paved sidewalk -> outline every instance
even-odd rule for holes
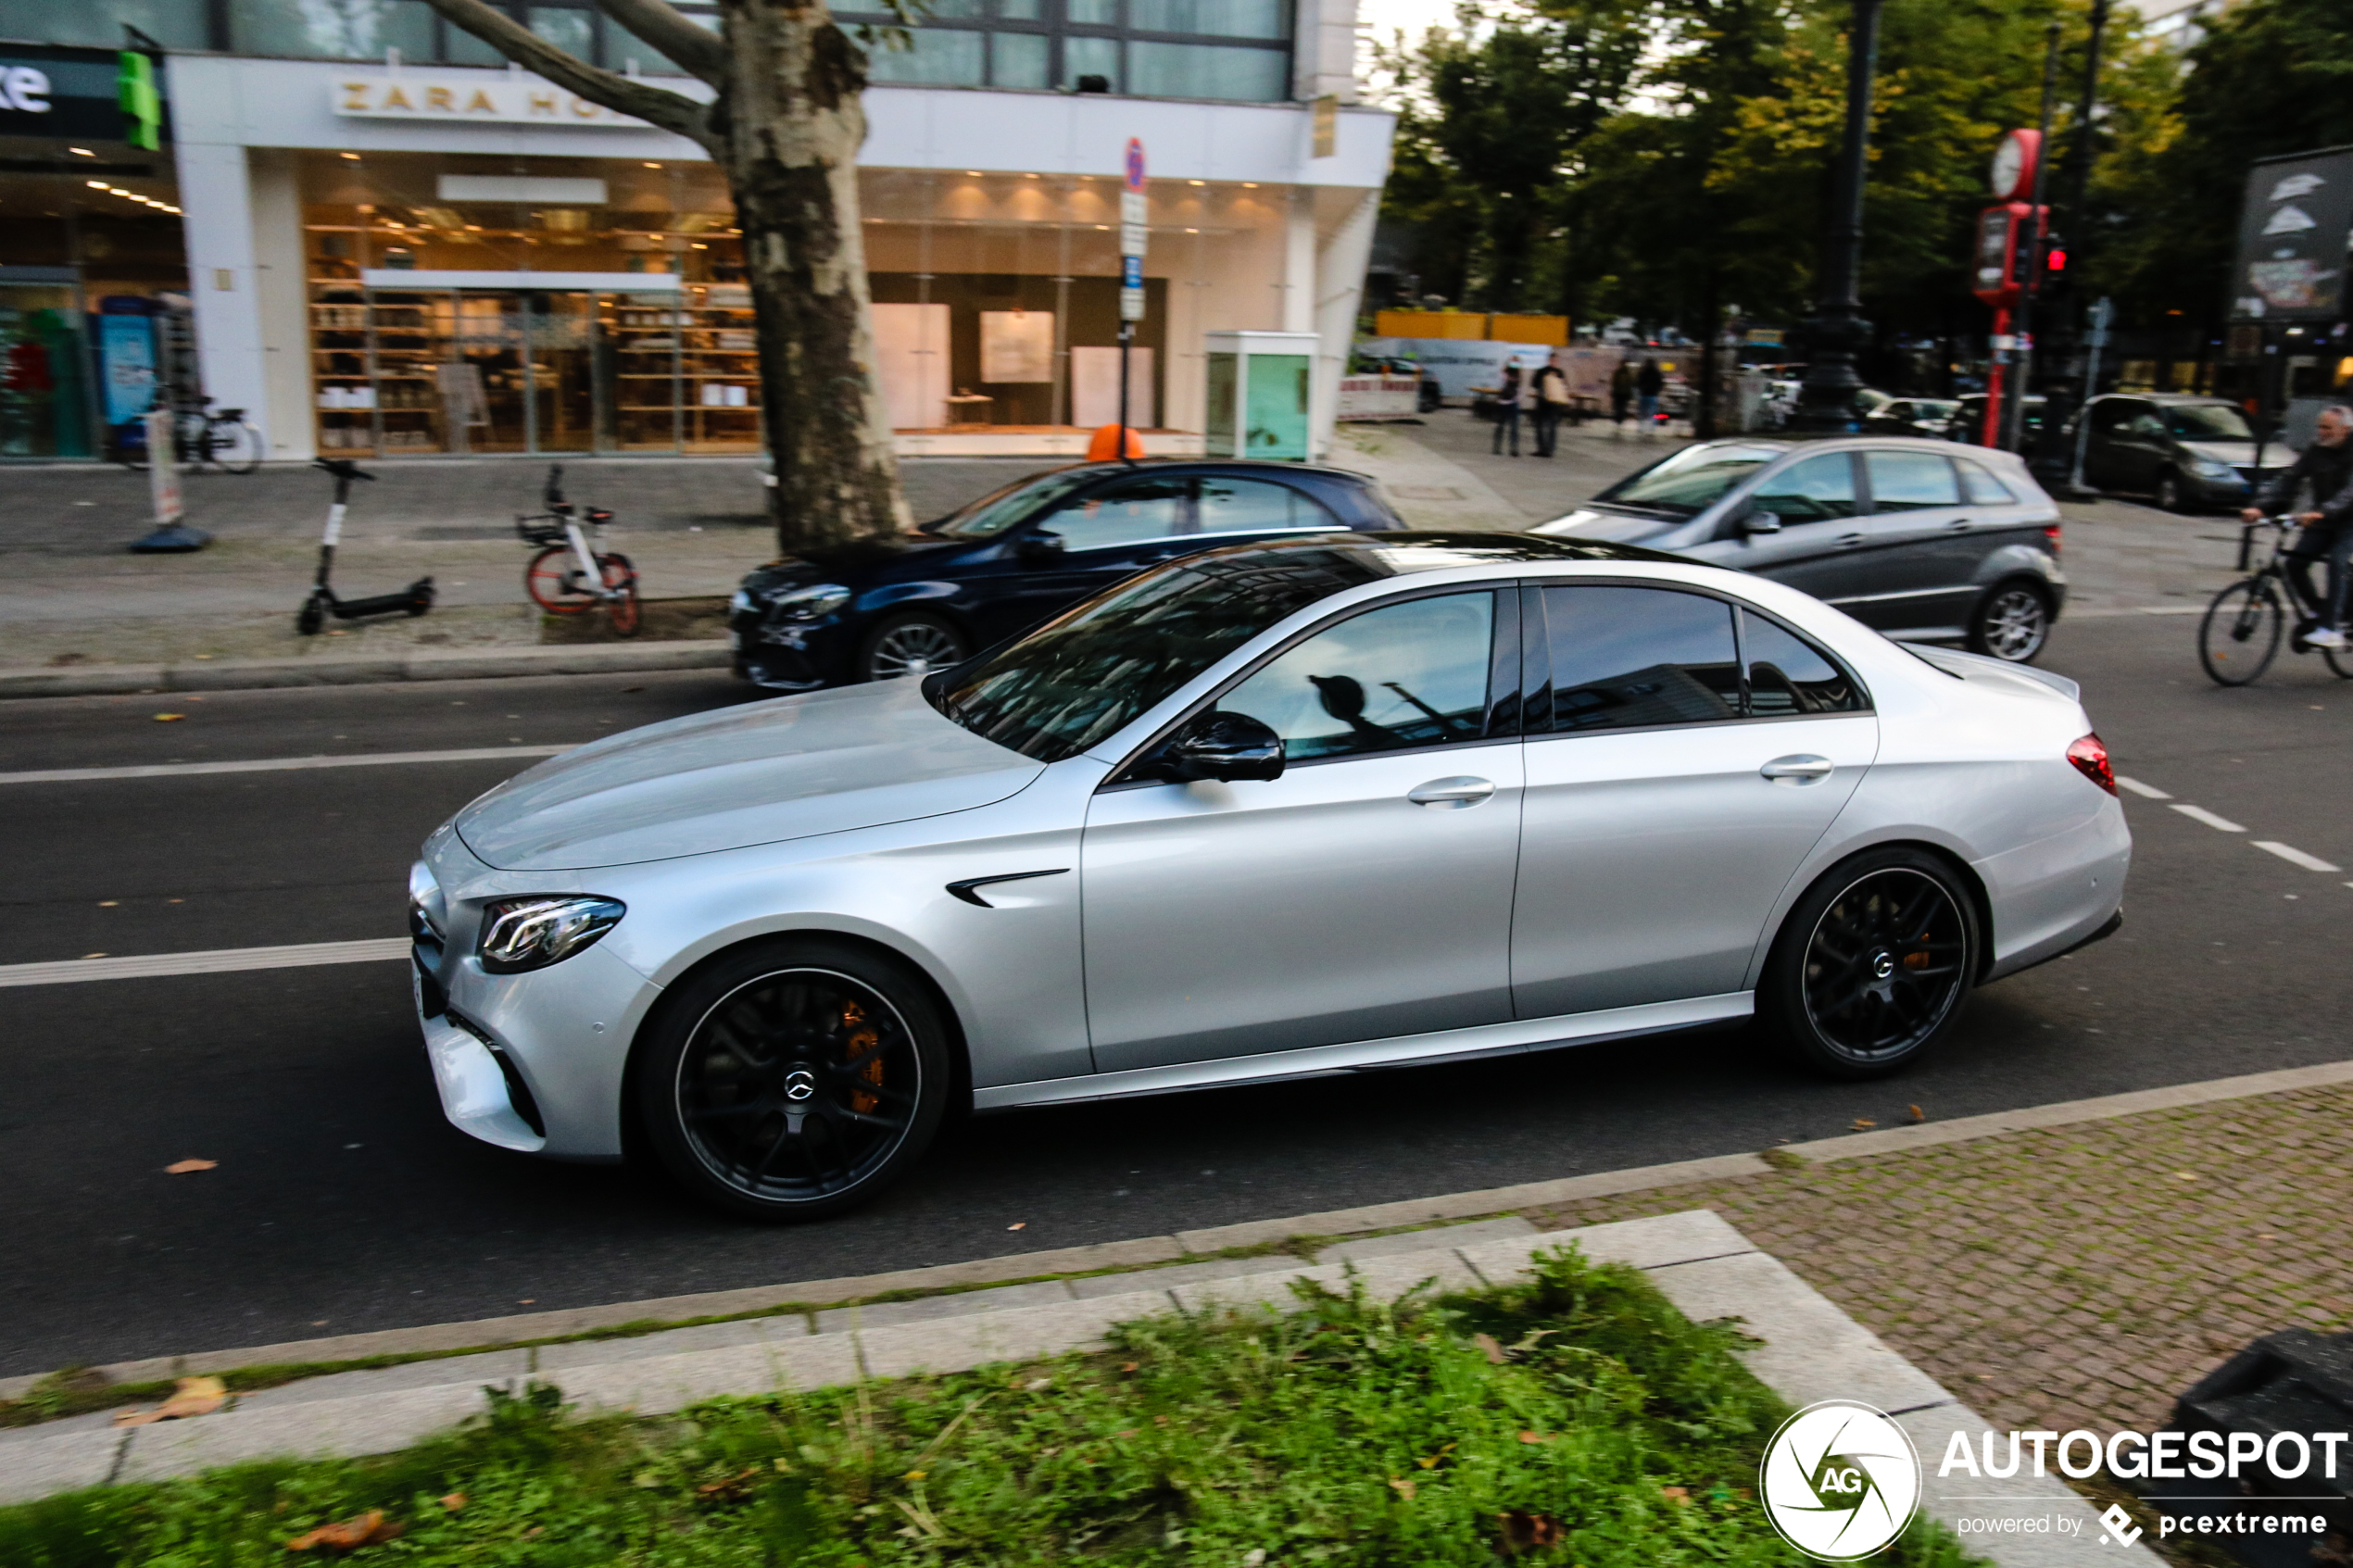
[[[2007,1425],[2062,1430],[2161,1425],[2177,1394],[2253,1337],[2294,1325],[2331,1334],[2353,1323],[2353,1085],[2342,1084],[1779,1171],[1775,1173],[1530,1209],[1528,1216],[1549,1228],[1709,1206],[1933,1376]]]

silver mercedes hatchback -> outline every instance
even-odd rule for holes
[[[927,678],[824,691],[664,722],[584,746],[500,784],[433,834],[411,880],[416,991],[428,1052],[449,1120],[494,1145],[571,1160],[617,1159],[635,1135],[687,1186],[739,1214],[786,1219],[837,1212],[903,1173],[952,1106],[988,1110],[1457,1060],[1760,1020],[1800,1060],[1845,1078],[1898,1071],[1948,1035],[1969,990],[2106,935],[2117,925],[2131,846],[2105,754],[2069,681],[1960,652],[1908,650],[1792,587],[1628,546],[1502,534],[1332,534],[1215,549],[1131,578],[1013,643]]]

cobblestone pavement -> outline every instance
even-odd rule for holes
[[[1545,1229],[1710,1207],[1993,1421],[2022,1429],[2146,1429],[2164,1423],[2176,1395],[2250,1339],[2291,1325],[2341,1333],[2353,1318],[2353,1086],[2335,1085],[2002,1136],[1529,1211]]]

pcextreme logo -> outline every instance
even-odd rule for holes
[[[1759,1492],[1769,1520],[1780,1535],[1797,1549],[1826,1562],[1851,1562],[1881,1551],[1902,1533],[1915,1512],[1921,1491],[1921,1465],[1908,1436],[1885,1412],[1857,1402],[1835,1399],[1818,1402],[1796,1412],[1773,1434],[1760,1467]]]

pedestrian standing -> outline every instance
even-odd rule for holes
[[[1531,381],[1536,456],[1550,458],[1554,458],[1559,422],[1571,399],[1566,375],[1554,358],[1537,370]]]
[[[1527,390],[1520,366],[1512,364],[1505,367],[1502,385],[1496,396],[1496,422],[1492,448],[1494,455],[1502,455],[1507,430],[1510,437],[1511,456],[1519,457],[1519,437],[1523,397]]]
[[[1646,358],[1636,376],[1635,386],[1638,401],[1638,417],[1646,437],[1650,434],[1657,416],[1666,378],[1655,358]]]
[[[1636,373],[1629,360],[1622,359],[1612,376],[1610,385],[1614,439],[1622,439],[1624,423],[1635,395]]]

